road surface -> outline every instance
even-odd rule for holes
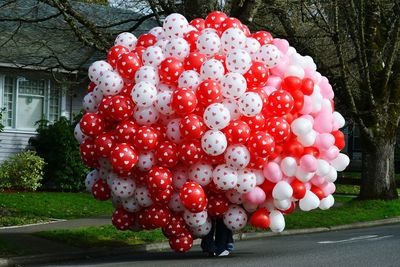
[[[128,256],[91,259],[73,262],[66,262],[58,265],[52,264],[46,266],[86,266],[107,267],[138,266],[142,267],[149,266],[156,266],[160,267],[173,266],[191,267],[220,266],[238,267],[247,266],[261,266],[286,267],[291,266],[300,267],[321,266],[325,267],[330,266],[340,267],[347,266],[379,267],[384,266],[400,267],[400,224],[385,226],[300,235],[271,237],[262,239],[237,242],[235,251],[227,257],[221,258],[208,258],[197,248],[183,255],[179,255],[172,252],[134,253]]]

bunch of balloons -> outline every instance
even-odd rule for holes
[[[167,16],[162,27],[156,27],[137,38],[129,32],[119,34],[109,51],[106,60],[96,61],[89,68],[90,85],[83,101],[84,115],[75,129],[75,136],[79,142],[83,162],[94,170],[87,175],[86,187],[98,201],[111,199],[116,209],[112,216],[112,222],[119,230],[135,230],[161,228],[175,251],[184,252],[191,248],[194,237],[204,236],[210,231],[212,218],[221,217],[230,230],[240,230],[248,223],[256,227],[279,232],[285,228],[284,215],[292,213],[297,206],[304,211],[330,208],[334,203],[333,196],[337,172],[344,170],[349,163],[349,158],[339,151],[345,147],[344,134],[339,130],[346,122],[339,112],[334,111],[333,90],[326,77],[317,72],[312,57],[300,55],[286,40],[274,38],[266,30],[253,33],[237,19],[218,11],[210,13],[205,19],[196,18],[189,23],[184,16],[175,13]]]

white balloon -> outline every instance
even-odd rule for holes
[[[138,156],[138,160],[135,166],[136,168],[137,166],[138,170],[145,172],[149,171],[154,165],[155,164],[155,160],[154,153],[151,151],[143,151],[145,152],[141,152]]]
[[[208,217],[205,223],[199,226],[191,228],[191,233],[192,233],[197,237],[202,237],[206,235],[211,231],[212,227],[212,223],[210,218]]]
[[[305,211],[309,211],[313,209],[315,209],[320,205],[320,201],[318,197],[312,192],[308,190],[307,190],[305,195],[299,202],[299,206],[301,210]]]
[[[297,138],[297,139],[304,147],[308,147],[313,145],[315,142],[317,136],[317,132],[313,130],[311,130],[311,131],[304,135],[299,135]]]
[[[183,37],[187,32],[189,24],[185,17],[183,15],[176,13],[172,13],[165,18],[163,25],[164,35],[169,38]]]
[[[125,210],[129,212],[133,212],[133,213],[138,211],[142,208],[141,207],[134,196],[127,198],[122,200],[122,205]]]
[[[208,128],[212,129],[213,130],[220,130],[224,128],[229,125],[230,119],[230,113],[229,111],[223,104],[219,103],[213,103],[208,106],[205,110],[203,116],[204,122]]]
[[[101,61],[96,61],[92,63],[88,70],[88,75],[90,80],[95,83],[98,84],[98,79],[102,76],[103,76],[105,72],[113,71],[113,69],[111,65],[107,62],[103,60],[99,60]]]
[[[303,118],[298,118],[294,120],[293,121],[291,124],[291,128],[293,133],[298,136],[303,136],[311,132],[313,126],[310,120]]]
[[[180,189],[183,185],[185,183],[188,181],[188,176],[187,167],[183,165],[176,165],[172,170],[172,183],[174,188],[176,189]]]
[[[183,138],[180,132],[179,127],[181,119],[179,118],[171,120],[167,125],[166,130],[166,132],[167,138],[171,141],[177,144],[179,144],[183,142]]]
[[[204,162],[199,162],[189,167],[188,172],[189,179],[201,185],[201,186],[205,186],[209,184],[210,183],[212,179],[213,169],[212,165]]]
[[[258,61],[262,62],[267,65],[268,68],[272,68],[277,65],[280,60],[282,56],[281,53],[277,47],[271,44],[267,44],[262,46],[261,46],[255,56],[255,60]]]
[[[221,85],[221,91],[222,95],[226,98],[232,99],[236,99],[242,96],[246,91],[247,87],[247,83],[245,78],[239,73],[229,72],[222,78],[220,83]]]
[[[245,92],[237,101],[237,103],[240,111],[244,116],[251,117],[255,116],[261,112],[263,105],[263,103],[261,98],[257,93],[253,92]]]
[[[241,115],[241,114],[239,110],[238,106],[235,100],[228,99],[224,99],[222,102],[223,105],[229,110],[231,118],[231,120],[235,120],[239,118]]]
[[[245,202],[242,204],[244,209],[248,212],[251,213],[255,212],[258,208],[258,204],[248,203],[250,202]]]
[[[226,54],[226,65],[227,69],[231,72],[234,72],[242,74],[246,73],[250,68],[252,64],[252,60],[250,54],[245,51],[246,50],[239,49],[235,49]]]
[[[158,66],[165,58],[162,48],[161,48],[158,46],[150,46],[146,48],[146,49],[142,54],[142,60],[143,64],[149,66],[158,67]]]
[[[264,175],[262,170],[256,169],[252,169],[252,172],[255,174],[256,178],[256,185],[260,185],[264,183],[265,179]]]
[[[235,231],[239,230],[245,227],[247,223],[247,215],[245,210],[239,206],[234,204],[230,204],[227,211],[223,216],[223,220],[228,229]]]
[[[156,108],[152,106],[144,107],[136,106],[134,109],[134,113],[133,117],[136,122],[140,125],[150,125],[156,123],[159,118],[159,114]]]
[[[259,208],[264,208],[268,210],[270,212],[275,210],[276,209],[275,206],[273,198],[267,198],[260,206],[259,204]]]
[[[332,166],[331,165],[328,173],[325,177],[326,181],[331,182],[335,182],[337,178],[337,170]]]
[[[225,71],[225,69],[223,65],[219,60],[213,59],[209,59],[204,62],[201,66],[200,71],[200,76],[202,80],[210,79],[218,81],[222,79],[224,75]]]
[[[238,174],[236,170],[230,167],[226,164],[221,164],[217,166],[216,166],[212,174],[212,178],[217,188],[224,190],[228,190],[236,187],[238,176]]]
[[[149,33],[157,37],[157,39],[161,38],[162,37],[164,32],[162,27],[158,26],[155,27],[151,28],[153,29],[150,29]]]
[[[216,33],[212,31],[202,31],[196,42],[197,50],[198,48],[199,52],[209,57],[214,55],[218,53],[220,51],[221,47],[221,41],[217,33]]]
[[[227,164],[231,167],[237,169],[242,169],[246,168],[250,161],[250,153],[245,145],[239,144],[229,145],[225,152],[224,156],[226,164]]]
[[[135,76],[135,80],[136,84],[137,84],[144,81],[152,84],[155,86],[159,83],[159,79],[158,70],[156,69],[152,66],[142,66],[136,71]]]
[[[136,47],[137,40],[136,36],[131,33],[127,32],[122,32],[124,33],[120,33],[116,38],[114,42],[114,45],[121,45],[127,48],[131,51]]]
[[[152,205],[153,203],[148,188],[145,186],[139,186],[141,187],[137,187],[135,192],[134,195],[135,198],[138,204],[142,207],[148,207]]]
[[[280,200],[274,199],[273,204],[274,202],[274,206],[278,209],[283,211],[288,210],[291,206],[292,203],[290,199],[284,199]]]
[[[297,163],[295,158],[291,157],[286,157],[281,161],[280,166],[282,171],[286,176],[290,177],[295,175],[296,173],[297,167]]]
[[[339,154],[335,159],[330,162],[331,164],[337,171],[341,171],[345,170],[348,165],[349,165],[350,161],[349,157],[346,154],[340,153]]]
[[[254,59],[255,61],[256,55],[261,46],[259,42],[254,38],[250,37],[249,37],[247,38],[246,39],[246,43],[244,49],[246,51],[249,53],[253,61]]]
[[[319,208],[322,210],[326,210],[330,208],[334,205],[335,201],[333,196],[331,195],[326,196],[328,197],[323,198],[320,202]]]
[[[309,182],[307,181],[311,180],[315,173],[311,172],[307,172],[304,170],[299,166],[298,166],[296,170],[296,174],[295,175],[297,179],[303,182]]]
[[[227,141],[225,136],[221,131],[215,130],[209,130],[202,136],[201,143],[203,151],[209,155],[216,156],[220,155],[224,153],[227,147]]]
[[[74,134],[75,138],[78,142],[80,145],[83,141],[84,140],[88,138],[88,136],[84,135],[81,130],[80,125],[81,124],[77,123],[74,129]]]
[[[158,93],[156,99],[153,104],[157,111],[164,115],[171,115],[175,113],[175,112],[171,105],[172,93],[173,95],[172,91],[161,91],[163,92]]]
[[[284,230],[285,226],[285,221],[284,217],[282,213],[276,210],[274,210],[270,212],[269,218],[270,222],[270,226],[269,226],[272,232],[281,232]]]
[[[243,202],[243,194],[242,194],[238,192],[234,189],[229,189],[231,190],[226,191],[225,195],[229,201],[230,202],[236,204],[242,204]]]
[[[118,179],[114,179],[112,183],[111,190],[114,195],[124,199],[128,198],[134,195],[136,189],[136,185],[134,181],[132,179],[128,178],[116,178]]]
[[[97,182],[100,178],[98,170],[95,169],[93,170],[87,174],[85,181],[86,190],[91,193],[92,192],[92,188],[95,182]]]
[[[122,88],[124,83],[122,78],[118,73],[111,71],[105,71],[102,76],[99,77],[98,82],[98,88],[102,91],[103,95],[108,96],[112,96],[116,95],[120,92]]]
[[[182,60],[189,55],[190,51],[190,48],[188,43],[185,39],[181,38],[171,38],[167,43],[164,48],[164,53],[166,57],[174,57],[180,60]]]
[[[182,73],[178,79],[178,87],[181,88],[188,88],[193,90],[194,91],[195,91],[201,82],[201,79],[199,73],[193,70],[187,70],[183,72]]]
[[[88,113],[93,113],[97,112],[98,108],[98,103],[95,97],[93,92],[89,92],[88,94],[84,96],[83,103],[83,109]]]
[[[244,49],[246,44],[246,37],[243,31],[237,28],[230,28],[226,30],[225,30],[221,36],[221,41],[222,49],[224,53],[227,53],[235,49]]]
[[[236,191],[243,194],[252,191],[256,186],[256,178],[254,173],[249,169],[241,169],[243,170],[238,170],[238,175],[236,187]]]
[[[191,212],[185,209],[184,212],[183,217],[187,225],[191,227],[198,227],[206,223],[208,216],[207,210],[206,210],[196,213]]]
[[[151,83],[147,81],[143,81],[136,84],[135,85],[132,89],[131,94],[133,100],[136,105],[140,107],[147,107],[151,106],[156,99],[157,94],[157,90],[155,86]]]
[[[184,211],[184,206],[180,198],[179,193],[180,192],[174,192],[168,204],[168,206],[172,211],[176,212],[180,212]]]
[[[291,198],[293,194],[293,190],[289,183],[288,183],[285,181],[279,181],[274,187],[272,193],[273,198],[279,200],[289,199]]]
[[[339,112],[335,111],[333,113],[334,120],[337,122],[338,126],[339,129],[345,126],[345,120],[344,118]]]
[[[323,177],[329,174],[331,167],[328,162],[322,159],[317,159],[317,169],[316,174],[319,176]]]

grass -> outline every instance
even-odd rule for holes
[[[111,225],[105,225],[107,226],[95,227],[90,227],[68,230],[58,230],[35,233],[36,236],[43,237],[48,239],[62,242],[71,245],[85,248],[96,247],[100,247],[128,245],[156,242],[166,240],[160,229],[148,231],[133,232],[131,231],[120,231]]]
[[[345,194],[358,195],[360,191],[360,186],[356,185],[349,185],[335,184],[336,188],[335,194]],[[398,194],[400,194],[400,188],[397,188]]]
[[[42,192],[25,192],[23,193],[0,193],[0,226],[6,226],[26,224],[47,221],[51,218],[64,219],[69,219],[107,215],[112,214],[113,208],[110,202],[101,202],[94,199],[90,194],[84,193],[64,193]]]
[[[15,244],[12,243],[3,239],[0,236],[0,258],[3,257],[18,256],[25,255],[26,253],[26,251],[21,250],[21,248]]]
[[[316,210],[308,212],[296,212],[285,217],[286,221],[286,229],[294,229],[318,227],[325,227],[386,218],[400,216],[400,200],[390,201],[381,201],[377,200],[365,201],[359,201],[346,197],[336,197],[336,201],[342,205],[325,211],[320,210]],[[47,231],[36,233],[35,235],[52,240],[61,242],[84,248],[95,247],[118,246],[154,242],[160,241],[165,239],[160,230],[136,232],[122,232],[115,229],[111,226],[105,226],[101,227],[92,227],[69,230],[63,230]],[[249,232],[258,230],[251,227],[247,227],[243,230]]]
[[[348,178],[360,179],[361,177],[361,172],[356,172],[344,171],[346,172],[341,172],[339,175],[341,178],[342,176]],[[395,179],[398,180],[400,180],[400,173],[396,173],[395,175]]]

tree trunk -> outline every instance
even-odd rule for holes
[[[361,183],[360,194],[359,199],[380,199],[389,200],[398,198],[396,187],[394,167],[394,157],[395,141],[388,138],[378,138],[370,142],[363,142],[363,153]]]

